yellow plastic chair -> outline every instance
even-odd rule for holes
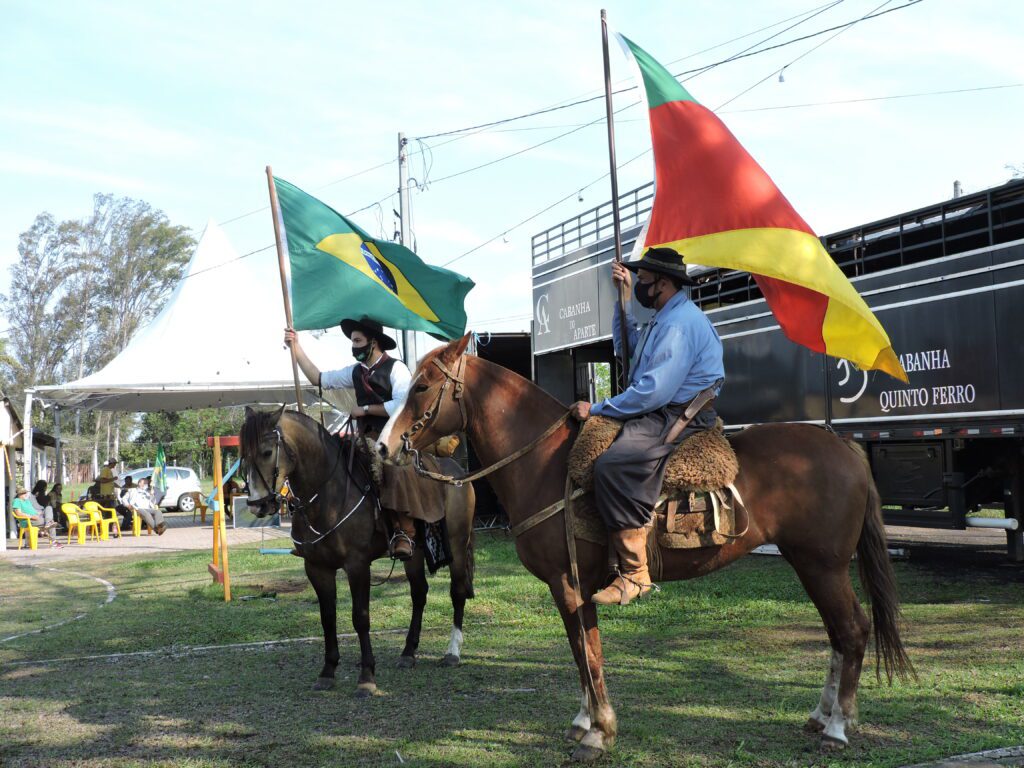
[[[99,537],[98,526],[91,515],[87,513],[75,504],[71,503],[62,503],[61,509],[68,522],[68,543],[70,543],[73,532],[77,533],[77,543],[84,544],[86,540],[86,534],[91,533],[95,539]]]
[[[15,508],[16,509],[12,509],[13,517],[18,521],[19,533],[18,539],[19,543],[18,550],[22,549],[25,537],[28,537],[30,550],[38,550],[38,537],[40,528],[32,524],[32,519]]]
[[[132,513],[132,532],[134,537],[139,537],[141,534],[141,530],[143,523],[141,515],[134,508],[128,507]],[[152,535],[153,531],[147,523],[146,527],[147,535]]]
[[[121,538],[120,524],[117,515],[116,509],[104,507],[93,501],[86,501],[83,506],[85,511],[91,515],[98,525],[101,540],[109,540],[111,528],[115,531],[118,538]]]

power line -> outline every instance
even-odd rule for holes
[[[885,0],[881,4],[852,24],[845,26],[826,39],[801,54],[783,66],[778,72],[780,79],[786,68],[809,55],[862,21],[892,2],[894,0]],[[777,73],[773,71],[747,88],[717,107],[716,111],[738,99],[755,88],[774,76]],[[920,0],[913,0],[907,5],[912,5],[922,1]]]
[[[441,267],[446,267],[479,250],[552,209],[564,202],[577,195],[584,190],[602,181],[610,176],[610,171],[600,176],[582,187],[576,187],[572,192],[528,217],[509,227],[486,241],[442,264]],[[619,169],[623,168],[650,152],[650,147],[616,167]]]
[[[863,16],[857,19],[824,29],[771,46],[731,56],[711,64],[677,73],[673,75],[676,79],[689,75],[701,74],[715,67],[785,47],[857,24],[866,20],[879,17],[920,3],[923,0],[908,0],[904,5]],[[416,137],[424,140],[479,130],[565,109],[596,101],[605,98],[601,95],[576,100],[564,105],[555,106],[472,126]],[[638,86],[634,85],[613,91],[613,95],[635,90]]]
[[[1003,85],[983,86],[957,89],[933,91],[891,95],[825,101],[730,110],[725,110],[722,114],[733,114],[794,109],[877,101],[894,100],[941,95],[958,94],[1024,87],[1024,83],[1013,83]]]

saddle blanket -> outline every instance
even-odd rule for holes
[[[724,435],[722,423],[719,419],[714,428],[694,433],[680,444],[668,460],[662,492],[671,497],[694,491],[710,491],[727,487],[734,482],[739,470],[738,461],[731,445]],[[602,416],[592,416],[585,422],[570,452],[569,461],[569,473],[576,485],[587,491],[593,491],[593,468],[595,460],[608,449],[622,428],[622,422]]]

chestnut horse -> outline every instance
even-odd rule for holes
[[[821,428],[803,423],[754,426],[730,438],[742,468],[735,483],[747,505],[750,521],[746,534],[719,547],[661,550],[664,581],[699,577],[726,566],[762,544],[773,542],[792,566],[823,620],[833,653],[819,702],[807,725],[822,734],[823,748],[846,746],[846,729],[855,723],[857,689],[871,625],[852,588],[848,567],[856,552],[860,576],[871,602],[877,658],[888,679],[914,673],[899,636],[900,610],[881,517],[880,501],[862,449]],[[527,446],[566,413],[566,407],[527,380],[493,363],[465,354],[469,335],[425,356],[418,367],[404,408],[392,418],[379,440],[381,452],[399,461],[404,448],[416,449],[464,428],[484,468]],[[523,532],[516,540],[517,553],[526,568],[548,586],[561,615],[580,674],[584,699],[568,735],[580,742],[573,756],[579,760],[596,759],[613,746],[617,720],[606,690],[596,607],[588,600],[608,579],[607,549],[579,539],[576,546],[581,594],[574,588],[563,514],[556,514]],[[490,480],[514,527],[563,498],[569,451],[579,426],[566,420],[528,452],[491,474]]]
[[[340,440],[310,417],[291,411],[258,412],[247,407],[241,431],[241,452],[247,468],[250,504],[261,517],[274,511],[280,498],[277,492],[287,479],[293,515],[291,534],[296,554],[304,559],[305,572],[316,593],[325,641],[324,664],[313,689],[322,691],[332,687],[340,657],[336,628],[336,572],[343,568],[348,578],[352,601],[352,622],[360,643],[360,670],[356,695],[367,696],[376,691],[376,665],[369,634],[370,563],[388,553],[387,538],[378,520],[380,512],[366,456],[355,450],[353,440]],[[452,557],[450,594],[454,609],[453,627],[444,665],[458,665],[463,641],[462,626],[466,599],[473,597],[472,525],[475,503],[472,486],[447,489],[445,511]],[[412,617],[398,666],[407,669],[415,664],[428,588],[422,547],[417,547],[412,558],[404,563],[413,603]]]

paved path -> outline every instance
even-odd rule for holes
[[[62,561],[79,560],[85,558],[142,555],[203,549],[212,549],[212,524],[201,525],[198,519],[193,525],[191,515],[171,514],[165,517],[168,528],[162,536],[148,534],[143,530],[142,535],[136,538],[126,531],[120,538],[113,536],[107,541],[94,541],[88,538],[85,544],[79,545],[73,537],[69,545],[66,535],[58,538],[65,545],[61,548],[53,548],[41,537],[39,541],[39,548],[34,552],[26,548],[18,550],[16,541],[8,541],[8,550],[0,554],[0,558],[15,564],[36,561]],[[234,529],[228,526],[227,533],[229,547],[247,543],[258,543],[261,539],[260,529]],[[291,544],[288,535],[289,527],[287,523],[282,529],[268,528],[265,536],[268,546],[290,548]]]

